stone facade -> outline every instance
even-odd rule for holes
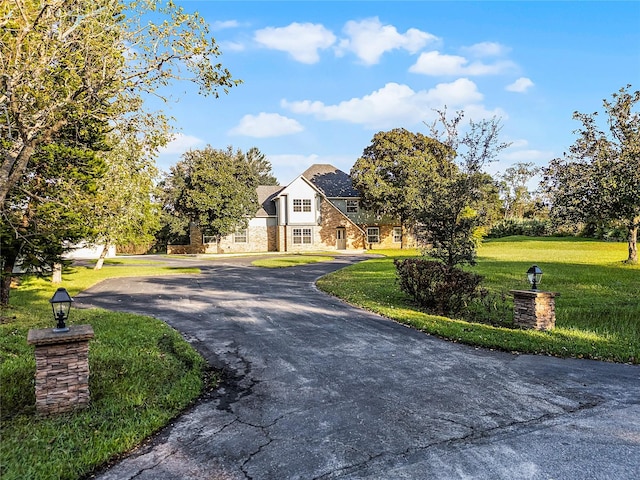
[[[344,233],[344,250],[365,250],[365,236],[364,231],[351,221],[327,199],[321,197],[320,202],[319,224],[298,224],[280,225],[277,230],[277,245],[278,251],[300,252],[306,252],[324,250],[340,250],[338,243],[338,229],[342,229]],[[294,243],[294,229],[311,230],[311,242]]]
[[[195,254],[210,253],[205,251],[210,246],[203,243],[203,238],[202,233],[199,228],[194,222],[190,222],[189,227],[189,237],[190,245],[167,245],[167,254]],[[217,253],[217,245],[216,247],[216,251],[211,253]]]
[[[328,249],[334,251],[337,247],[337,228],[344,228],[346,244],[346,250],[361,250],[365,248],[365,234],[363,230],[350,220],[328,200],[323,198],[320,205],[321,219],[321,224],[318,229],[318,235],[320,243]]]
[[[93,328],[89,325],[70,326],[68,332],[55,333],[51,329],[29,330],[27,340],[29,344],[35,345],[36,373],[35,378],[36,410],[40,415],[48,415],[72,411],[86,407],[90,403],[89,380],[89,364],[88,360],[89,346],[89,341],[94,335]]]
[[[271,226],[269,223],[261,225],[249,225],[246,231],[246,235],[243,237],[238,237],[234,234],[229,235],[221,239],[218,245],[216,253],[241,253],[266,252],[277,251],[277,228],[274,221]],[[239,238],[243,238],[245,241],[237,241]]]
[[[514,295],[514,324],[522,328],[542,330],[552,330],[555,326],[555,297],[560,294],[552,292],[514,290],[510,292]]]
[[[315,164],[285,187],[277,186],[257,186],[257,195],[260,206],[254,217],[248,219],[248,227],[245,235],[232,234],[224,237],[215,243],[205,243],[201,232],[194,224],[190,226],[190,245],[168,245],[169,254],[237,253],[335,251],[363,251],[369,249],[398,249],[416,246],[415,238],[406,231],[398,235],[399,223],[392,218],[378,216],[360,206],[359,192],[354,188],[349,175],[328,164]],[[368,237],[366,228],[376,228],[377,234]]]

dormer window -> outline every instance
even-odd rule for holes
[[[359,205],[359,204],[358,200],[347,200],[346,203],[346,212],[349,213],[358,213]]]
[[[296,212],[311,212],[311,199],[293,199],[293,211]]]

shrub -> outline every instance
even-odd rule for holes
[[[513,318],[514,314],[513,307],[513,300],[504,292],[498,293],[491,293],[483,289],[479,297],[472,300],[463,313],[464,319],[470,322],[481,323],[502,327],[510,328],[514,328]]]
[[[491,227],[487,236],[489,238],[500,238],[510,236],[550,236],[555,233],[552,222],[548,220],[526,219],[516,219],[513,218],[500,221]]]
[[[608,241],[627,241],[628,237],[628,229],[623,225],[613,222],[606,224],[586,223],[579,233],[579,236],[589,238],[593,238]]]
[[[397,278],[401,291],[411,296],[418,305],[433,313],[444,315],[458,314],[463,311],[470,301],[481,296],[482,292],[480,285],[483,277],[477,274],[465,271],[455,267],[451,267],[439,262],[415,258],[397,259],[393,262],[396,267]]]

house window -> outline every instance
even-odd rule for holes
[[[292,232],[293,240],[293,244],[312,244],[312,228],[294,228]]]
[[[394,227],[393,230],[393,242],[396,243],[401,243],[402,241],[402,228],[400,227]]]
[[[234,234],[234,243],[246,243],[247,241],[247,229],[238,229]]]
[[[358,211],[359,206],[359,202],[356,200],[347,200],[346,203],[346,212],[349,213],[357,213]]]
[[[214,236],[203,235],[203,244],[212,244],[216,243],[216,237]]]
[[[293,211],[296,212],[311,212],[311,199],[293,199]]]
[[[371,244],[374,243],[379,243],[380,241],[379,231],[379,227],[368,227],[367,230],[367,242]]]

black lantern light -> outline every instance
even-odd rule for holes
[[[536,265],[534,265],[529,268],[527,272],[527,276],[528,280],[531,285],[531,290],[536,291],[539,283],[541,282],[541,278],[543,273],[541,269]]]
[[[66,327],[65,322],[69,317],[70,307],[73,300],[64,288],[58,288],[50,301],[52,307],[54,318],[57,322],[56,328],[53,329],[54,332],[66,332],[70,330]]]

